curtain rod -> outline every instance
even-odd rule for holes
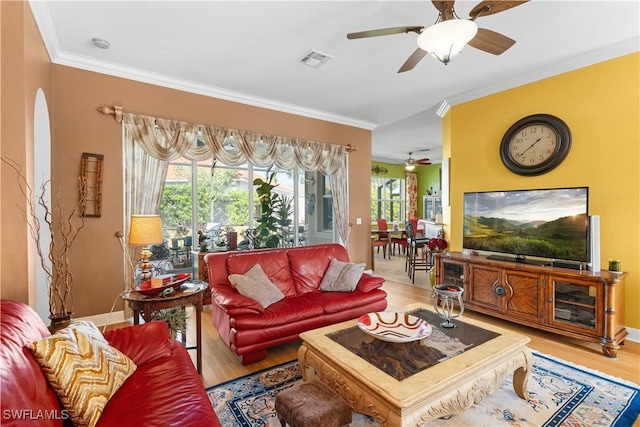
[[[116,122],[118,123],[122,123],[124,110],[122,106],[115,105],[111,107],[107,106],[98,107],[97,110],[101,113],[107,115],[113,115]],[[357,147],[356,147],[351,144],[346,144],[348,145],[343,146],[346,151],[350,153],[356,151],[357,151]]]
[[[121,123],[123,119],[123,108],[124,107],[115,105],[112,107],[105,106],[99,107],[96,109],[103,114],[108,115],[113,115],[116,122]]]

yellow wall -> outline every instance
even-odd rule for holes
[[[463,193],[471,191],[525,189],[582,186],[589,186],[589,214],[601,216],[601,265],[606,268],[609,258],[620,258],[627,273],[625,302],[626,326],[640,328],[640,237],[640,72],[640,53],[634,53],[485,97],[453,107],[444,121],[444,151],[451,154],[451,210],[444,215],[449,214],[451,250],[460,250],[462,245],[462,227]],[[567,123],[572,133],[572,146],[567,158],[560,166],[546,174],[534,177],[525,177],[514,174],[505,168],[500,159],[499,149],[502,136],[511,125],[521,118],[535,113],[545,113],[557,116]]]

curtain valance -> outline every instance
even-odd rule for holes
[[[199,161],[214,158],[230,166],[238,166],[245,162],[249,162],[257,166],[265,167],[275,165],[283,169],[291,170],[296,165],[306,171],[318,171],[329,176],[335,175],[342,164],[342,159],[346,155],[344,146],[294,138],[262,134],[250,131],[228,129],[216,126],[192,124],[180,121],[156,118],[128,113],[123,113],[123,123],[127,130],[148,154],[160,160],[172,161],[182,157],[192,160]],[[197,139],[200,133],[202,139]]]

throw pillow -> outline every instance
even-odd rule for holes
[[[106,404],[128,377],[134,373],[137,367],[125,354],[110,346],[93,323],[86,321],[78,321],[48,337],[32,343],[30,349],[52,387],[69,413],[71,419],[76,426],[95,426]]]
[[[265,308],[276,302],[281,300],[285,297],[281,290],[270,281],[260,264],[255,264],[252,268],[242,275],[238,274],[233,274],[229,276],[230,283],[237,289],[240,294],[256,300]]]
[[[344,262],[340,261],[333,257],[319,287],[320,290],[329,292],[334,291],[350,292],[355,289],[363,273],[365,267],[365,263],[354,264],[356,263]]]

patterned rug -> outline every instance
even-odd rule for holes
[[[515,395],[509,378],[497,392],[465,412],[446,420],[435,420],[428,426],[572,426],[632,426],[640,414],[640,389],[638,385],[597,372],[533,351],[534,361],[532,373],[528,383],[530,401],[524,401]],[[274,400],[277,393],[302,380],[297,360],[286,363],[232,380],[207,389],[212,405],[223,426],[227,427],[244,426],[263,426],[280,427],[274,409]],[[352,427],[366,427],[379,425],[374,419],[355,412]]]

